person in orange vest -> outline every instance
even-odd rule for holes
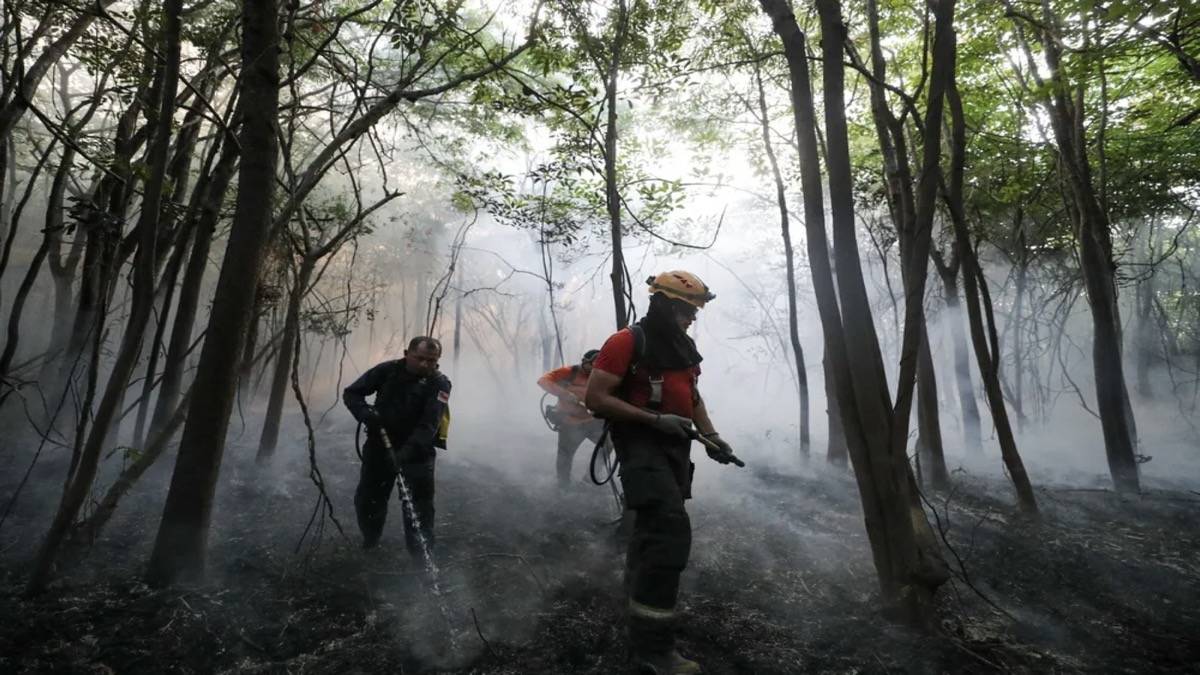
[[[549,418],[557,427],[558,436],[556,470],[559,487],[565,489],[570,485],[573,460],[579,446],[587,439],[598,441],[603,431],[603,421],[595,418],[583,403],[589,377],[599,350],[586,351],[578,365],[560,367],[544,374],[536,381],[539,387],[557,397],[557,404],[550,412]]]
[[[692,534],[685,501],[691,497],[693,465],[690,454],[691,440],[701,440],[714,461],[742,465],[727,442],[716,432],[698,388],[701,357],[687,331],[699,310],[715,297],[699,278],[685,271],[670,271],[647,280],[651,297],[643,320],[608,337],[596,359],[584,398],[588,408],[609,421],[627,507],[634,512],[633,532],[627,548],[625,585],[628,598],[628,636],[636,672],[675,675],[701,672],[699,664],[680,655],[675,645],[675,623],[680,577],[689,559]]]

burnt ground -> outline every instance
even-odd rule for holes
[[[43,499],[54,498],[62,476],[48,465],[34,474],[44,488],[28,488],[0,533],[0,672],[493,673],[611,673],[623,670],[621,555],[613,543],[613,506],[607,490],[584,485],[560,497],[551,485],[552,444],[541,457],[522,462],[486,461],[488,448],[479,446],[445,454],[438,466],[439,561],[444,604],[431,592],[425,571],[406,557],[394,507],[381,549],[361,551],[350,505],[358,467],[349,443],[322,448],[322,469],[346,538],[328,521],[304,533],[318,495],[301,462],[268,473],[254,467],[248,442],[227,449],[205,585],[161,590],[148,587],[139,578],[157,525],[169,463],[164,462],[129,499],[103,535],[41,596],[28,601],[19,596],[30,556],[45,528]],[[1121,497],[1104,490],[1039,487],[1043,517],[1037,523],[1017,516],[1004,483],[957,473],[953,492],[929,496],[949,542],[957,578],[940,593],[940,623],[929,633],[902,627],[883,618],[851,477],[815,468],[793,475],[752,467],[737,473],[701,459],[692,516],[695,533],[691,566],[684,576],[681,648],[712,673],[1061,672],[1196,672],[1200,658],[1200,493],[1151,489],[1141,497]],[[0,481],[5,503],[22,474],[11,466]]]

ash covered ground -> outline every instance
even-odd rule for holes
[[[582,482],[585,448],[576,459],[577,488],[561,497],[553,484],[553,436],[512,432],[489,445],[464,443],[443,454],[438,465],[437,528],[442,600],[432,593],[426,573],[405,551],[395,502],[380,550],[361,551],[351,504],[358,468],[351,435],[340,425],[319,448],[320,467],[345,539],[327,519],[306,528],[318,503],[300,436],[269,471],[254,466],[250,432],[227,448],[210,549],[208,581],[204,585],[161,590],[147,587],[140,576],[154,536],[172,462],[164,460],[128,499],[103,535],[62,568],[48,593],[33,599],[20,598],[29,559],[42,535],[63,469],[42,463],[0,533],[3,573],[0,600],[0,670],[4,672],[491,673],[614,673],[625,667],[621,586],[622,554],[615,542],[614,508],[609,490]],[[907,629],[881,618],[874,575],[851,475],[827,470],[821,458],[792,473],[756,466],[754,449],[738,450],[751,465],[740,472],[711,463],[700,453],[696,497],[690,504],[694,530],[692,561],[684,577],[680,649],[711,673],[1170,672],[1195,672],[1200,654],[1200,495],[1187,489],[1151,489],[1139,497],[1120,497],[1106,490],[1042,486],[1040,523],[1017,516],[1006,483],[954,473],[955,490],[928,496],[950,546],[945,553],[958,577],[941,592],[940,625],[930,634]],[[16,463],[0,481],[6,503],[23,473]]]

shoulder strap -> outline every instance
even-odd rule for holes
[[[645,354],[645,335],[644,330],[640,324],[633,324],[628,327],[634,337],[634,347],[632,359],[630,360],[629,372],[634,372],[641,361]]]
[[[644,329],[638,324],[633,324],[629,328],[634,338],[634,348],[628,371],[629,374],[636,373],[639,365],[645,355],[646,346]],[[663,394],[663,379],[661,373],[649,368],[647,374],[650,387],[650,395],[646,406],[652,410],[657,410],[661,407]]]

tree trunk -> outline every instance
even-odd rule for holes
[[[271,310],[265,308],[268,301],[261,283],[256,291],[251,320],[243,339],[242,352],[237,379],[238,395],[243,398],[254,399],[258,391],[266,369],[276,356],[276,352],[271,350],[278,346],[269,343],[263,346],[268,350],[266,359],[262,362],[257,378],[255,374],[255,363],[252,357],[256,351],[259,340],[259,336],[263,321]]]
[[[911,469],[907,459],[907,435],[921,322],[924,279],[922,275],[928,256],[933,204],[926,183],[935,179],[938,151],[941,94],[946,72],[954,72],[953,0],[940,0],[934,7],[937,23],[926,125],[926,160],[918,197],[916,229],[905,269],[906,317],[897,400],[894,409],[889,409],[886,376],[859,259],[853,204],[842,58],[845,31],[839,0],[820,0],[816,5],[821,18],[827,152],[837,276],[848,350],[856,356],[849,362],[857,406],[870,451],[869,468],[882,512],[886,570],[881,576],[883,595],[913,621],[926,622],[932,617],[932,594],[948,575],[917,494],[912,489]]]
[[[255,294],[270,232],[278,146],[275,126],[278,115],[279,84],[278,7],[276,0],[244,3],[243,16],[241,99],[244,105],[239,140],[243,153],[235,215],[214,302],[177,459],[148,570],[148,579],[159,585],[204,575],[207,538],[213,501],[235,389],[237,369],[245,334],[252,317]]]
[[[199,306],[203,277],[208,265],[208,257],[226,191],[235,171],[239,155],[239,145],[230,139],[224,143],[220,158],[209,179],[204,183],[203,196],[199,202],[195,238],[185,271],[166,355],[159,394],[150,426],[149,436],[158,436],[178,403],[188,351],[191,346],[194,325]]]
[[[850,189],[849,161],[842,91],[841,53],[843,36],[838,1],[820,1],[823,31],[822,45],[833,57],[824,60],[829,170],[838,261],[838,283],[846,314],[842,316],[829,260],[812,93],[810,87],[805,39],[786,0],[759,0],[782,42],[789,69],[794,118],[798,139],[809,261],[839,408],[863,506],[864,518],[885,605],[904,608],[912,619],[928,617],[932,592],[945,580],[945,569],[935,563],[936,551],[928,552],[918,548],[916,516],[924,521],[924,513],[911,511],[906,457],[897,462],[889,457],[887,431],[891,423],[886,382],[857,254]]]
[[[56,245],[63,229],[62,207],[67,178],[72,168],[75,152],[69,147],[65,149],[60,163],[55,175],[47,199],[45,226],[42,241],[29,265],[10,309],[5,346],[0,356],[0,380],[8,374],[19,343],[20,333],[20,324],[25,303],[43,264],[52,246]]]
[[[1139,492],[1140,482],[1136,451],[1136,430],[1124,374],[1120,317],[1115,280],[1116,263],[1113,257],[1108,214],[1100,202],[1093,181],[1085,129],[1082,94],[1073,96],[1064,76],[1061,60],[1061,31],[1058,18],[1047,1],[1043,0],[1041,21],[1036,27],[1049,77],[1047,82],[1038,76],[1038,64],[1020,34],[1034,76],[1042,86],[1037,93],[1049,114],[1064,178],[1072,198],[1072,214],[1076,221],[1081,271],[1093,321],[1093,363],[1098,411],[1102,427],[1107,459],[1115,488],[1122,492]]]
[[[260,463],[266,462],[272,457],[277,446],[284,400],[288,392],[293,356],[300,338],[300,314],[304,298],[307,294],[312,276],[317,260],[311,256],[305,256],[302,260],[289,296],[281,343],[276,360],[263,427],[256,459]]]
[[[1138,394],[1145,399],[1154,399],[1154,391],[1151,379],[1151,370],[1158,354],[1158,337],[1152,315],[1154,294],[1154,271],[1152,267],[1146,277],[1138,283],[1136,292],[1138,324],[1136,332],[1136,369]]]
[[[951,118],[951,176],[948,199],[962,271],[964,292],[972,341],[991,414],[1001,449],[1002,459],[1016,490],[1019,507],[1027,513],[1036,514],[1038,509],[1032,486],[1016,445],[999,381],[998,354],[989,351],[980,305],[981,285],[986,283],[971,244],[964,214],[962,190],[966,148],[965,133],[965,121],[956,83],[952,78],[947,94]]]
[[[90,491],[104,444],[120,406],[127,383],[139,357],[142,337],[152,309],[156,247],[171,130],[170,120],[174,113],[180,61],[180,26],[182,0],[167,0],[164,5],[163,36],[164,43],[163,84],[159,91],[158,123],[149,158],[149,173],[138,226],[137,257],[135,261],[132,306],[121,344],[79,462],[65,487],[59,509],[39,551],[26,591],[31,594],[42,591],[49,577],[52,565],[65,535],[74,522],[79,510]]]
[[[765,98],[765,90],[760,73],[756,65],[755,78],[758,94],[758,103],[764,147],[771,169],[776,191],[776,199],[780,214],[781,234],[785,256],[788,308],[789,335],[796,366],[796,379],[799,403],[798,419],[799,425],[800,454],[802,459],[807,459],[810,454],[810,443],[809,390],[803,350],[799,335],[795,275],[794,253],[791,238],[785,186],[771,140],[769,114]]]
[[[941,98],[947,71],[953,71],[955,54],[951,25],[952,5],[939,4],[934,12],[945,10],[936,27],[941,30],[935,37],[929,100],[925,123],[923,170],[915,193],[903,123],[894,116],[888,106],[884,89],[886,69],[882,51],[877,2],[867,2],[872,78],[869,82],[872,115],[881,152],[889,199],[889,210],[897,231],[905,293],[905,312],[895,416],[901,423],[893,432],[892,443],[906,447],[914,377],[917,385],[918,411],[918,456],[929,469],[934,488],[948,486],[949,477],[945,464],[933,362],[930,353],[923,305],[937,184],[939,178]]]
[[[414,332],[405,334],[406,340],[412,336],[426,334],[430,318],[428,311],[429,287],[429,278],[432,272],[430,261],[425,260],[418,267],[417,291],[416,296],[413,300],[415,324]],[[281,354],[280,358],[290,358],[290,354],[286,355]]]
[[[49,264],[54,287],[53,313],[47,358],[43,362],[39,376],[39,381],[45,390],[52,392],[60,391],[61,385],[57,378],[57,366],[65,351],[71,324],[71,315],[74,297],[73,290],[75,279],[86,241],[86,237],[77,231],[73,238],[66,256],[61,258],[61,232],[52,245]]]
[[[967,450],[977,454],[982,452],[981,420],[970,372],[969,352],[963,327],[964,318],[958,295],[958,284],[957,279],[961,265],[961,258],[955,246],[952,265],[943,268],[939,265],[939,275],[942,279],[944,298],[946,305],[945,320],[949,328],[953,350],[955,382],[960,406],[964,444]]]
[[[162,427],[150,435],[136,459],[124,469],[115,481],[110,485],[103,498],[97,503],[93,512],[79,527],[78,536],[84,542],[92,543],[114,513],[121,499],[159,458],[167,448],[171,437],[183,422],[190,399],[190,391],[179,404]]]
[[[1023,220],[1023,209],[1018,205],[1015,216],[1016,220],[1015,224],[1017,247],[1017,267],[1015,283],[1015,296],[1012,313],[1014,366],[1013,371],[1014,387],[1013,406],[1016,413],[1019,430],[1024,431],[1027,418],[1023,408],[1024,404],[1023,395],[1024,371],[1024,325],[1023,316],[1028,274],[1028,255]]]
[[[917,378],[918,398],[918,446],[922,454],[922,464],[928,469],[932,488],[936,490],[949,488],[950,480],[945,460],[938,410],[937,382],[930,348],[927,335],[923,329],[919,353],[919,358]]]
[[[115,260],[134,179],[131,160],[146,138],[135,132],[135,126],[142,113],[142,102],[150,95],[144,77],[132,101],[119,117],[113,143],[113,167],[99,179],[89,200],[78,207],[76,237],[83,236],[85,240],[78,298],[74,304],[75,312],[59,363],[54,400],[65,399],[72,375],[78,363],[88,357],[87,351],[103,331],[107,302],[115,274]],[[148,54],[144,71],[152,70],[152,57]],[[88,369],[90,379],[96,369]]]
[[[848,464],[848,448],[842,420],[842,415],[839,409],[835,380],[836,374],[831,372],[831,363],[827,354],[822,361],[824,377],[824,386],[827,405],[828,434],[827,447],[827,462],[842,469]]]
[[[39,178],[43,173],[58,143],[58,138],[53,138],[38,155],[38,160],[31,170],[21,197],[14,206],[7,208],[11,213],[5,222],[8,227],[0,241],[0,280],[2,280],[7,270],[17,235],[20,230],[20,225],[24,220],[22,215],[34,192],[35,187]],[[8,179],[15,186],[15,174]],[[0,284],[0,296],[5,288]]]
[[[539,312],[538,333],[538,352],[540,356],[542,373],[548,371],[552,368],[553,356],[553,338],[550,333],[545,316],[546,312]]]
[[[1094,333],[1093,358],[1098,410],[1101,420],[1110,472],[1117,490],[1131,493],[1140,491],[1139,471],[1136,456],[1136,435],[1130,402],[1125,382],[1121,330],[1115,283],[1115,264],[1107,247],[1098,241],[1101,228],[1106,239],[1108,233],[1107,216],[1101,213],[1093,195],[1082,225],[1086,230],[1080,233],[1083,275],[1092,311]]]
[[[457,274],[457,284],[459,292],[455,302],[454,325],[452,342],[453,350],[453,361],[454,371],[453,375],[457,375],[461,349],[462,317],[463,293],[464,293],[463,280],[463,268],[459,267]]]
[[[618,0],[618,13],[606,83],[605,173],[606,193],[606,206],[610,221],[610,235],[612,251],[612,266],[610,276],[613,291],[616,326],[619,331],[629,324],[629,310],[626,305],[626,285],[622,244],[621,206],[617,172],[617,151],[618,143],[617,120],[617,90],[621,56],[628,31],[628,9],[625,0]]]
[[[217,140],[204,163],[201,180],[193,192],[185,217],[177,228],[173,209],[160,227],[160,244],[167,244],[174,234],[175,248],[168,262],[159,291],[163,296],[158,324],[148,351],[149,355],[143,389],[135,424],[134,445],[139,448],[145,445],[145,430],[153,391],[157,382],[155,376],[177,287],[178,277],[196,228],[196,204],[205,191],[203,185],[220,142]],[[186,115],[181,126],[175,153],[170,162],[169,170],[172,188],[172,204],[182,204],[188,188],[191,162],[199,134],[201,105],[196,104]],[[208,98],[212,89],[206,84],[202,96]],[[213,50],[220,50],[219,43]]]
[[[148,356],[136,418],[133,440],[134,447],[143,447],[146,439],[145,432],[153,392],[160,380],[156,377],[160,355],[165,347],[164,342],[178,283],[178,277],[188,250],[187,242],[190,238],[190,232],[179,242],[172,254],[158,289],[162,299],[158,301],[158,318],[153,336],[147,350]]]
[[[15,178],[8,175],[14,172],[9,169],[15,169],[15,161],[10,163],[9,156],[12,151],[11,134],[0,135],[0,239],[8,237],[5,229],[12,220],[12,211],[11,200],[6,198],[8,184],[15,184]]]

